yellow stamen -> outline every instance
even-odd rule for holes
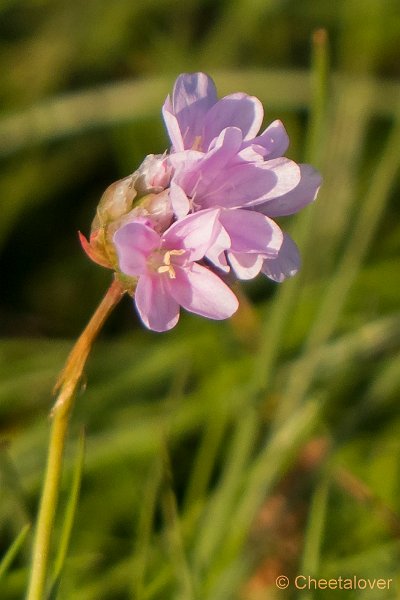
[[[169,255],[169,258],[172,255],[179,256],[184,254],[185,252],[184,248],[179,250],[172,250],[167,252],[166,255]]]
[[[157,268],[157,272],[161,274],[162,273],[168,273],[169,279],[176,279],[176,274],[174,268],[171,264],[171,256],[179,256],[185,253],[184,248],[179,250],[172,250],[165,252],[163,259],[163,265]]]

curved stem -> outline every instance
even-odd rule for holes
[[[67,435],[69,418],[74,404],[75,394],[80,383],[84,367],[94,341],[112,310],[117,305],[125,291],[123,285],[115,279],[70,353],[55,388],[58,393],[57,399],[51,413],[52,421],[48,453],[47,465],[39,511],[36,531],[33,548],[31,571],[31,577],[26,598],[28,600],[43,600],[46,582],[49,558],[51,537],[56,509],[61,475],[63,454]]]

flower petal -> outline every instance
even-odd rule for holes
[[[227,262],[225,254],[226,249],[230,248],[231,244],[231,240],[225,228],[220,225],[220,230],[215,240],[210,248],[206,251],[205,257],[215,266],[225,272],[229,272],[230,268]]]
[[[201,73],[183,74],[178,77],[175,83],[171,101],[168,97],[163,108],[164,119],[175,150],[177,151],[194,147],[202,133],[203,126],[206,113],[217,101],[217,93],[213,80],[205,74]],[[171,114],[176,120],[171,119]],[[177,124],[180,134],[178,135]]]
[[[122,272],[131,276],[137,276],[147,271],[147,259],[149,254],[155,249],[160,246],[161,241],[159,236],[155,231],[145,224],[138,222],[132,222],[124,225],[114,233],[114,241],[119,261],[119,265]]]
[[[171,294],[179,304],[187,310],[205,317],[218,320],[228,318],[238,309],[238,301],[236,297],[229,287],[214,273],[208,269],[194,262],[191,269],[176,269],[176,279],[170,279],[168,282]]]
[[[162,277],[149,275],[142,275],[139,279],[135,293],[135,302],[137,310],[142,321],[148,328],[158,332],[166,331],[174,327],[179,319],[179,304],[171,296],[165,288],[164,281]]]
[[[243,144],[243,148],[252,145],[256,145],[263,148],[262,154],[266,160],[280,157],[284,155],[289,145],[289,138],[283,124],[280,120],[275,120],[258,136],[253,139],[248,141]]]
[[[294,276],[299,271],[301,264],[301,258],[297,246],[290,236],[285,233],[282,245],[277,257],[274,259],[265,259],[261,270],[269,278],[277,282],[281,282],[288,277]]]
[[[238,127],[242,132],[244,140],[250,139],[257,134],[261,126],[263,118],[263,108],[261,102],[255,97],[240,93],[235,93],[224,97],[214,104],[207,113],[204,122],[203,145],[203,150],[206,151],[214,138],[218,137],[221,131],[227,127]]]
[[[189,215],[175,222],[165,233],[163,238],[166,246],[171,249],[179,249],[183,248],[189,251],[188,258],[191,262],[202,258],[218,236],[220,226],[218,222],[219,209],[210,209],[197,212]]]
[[[171,182],[178,184],[185,192],[189,197],[199,179],[199,166],[204,157],[204,153],[192,150],[187,150],[180,152],[175,152],[169,156],[169,161],[174,170],[174,173]]]
[[[170,187],[169,195],[173,211],[177,218],[180,219],[186,216],[190,209],[190,202],[183,189],[176,183],[172,180]]]
[[[229,251],[227,254],[232,269],[237,277],[242,280],[248,280],[256,277],[259,273],[263,265],[263,257],[258,254],[254,254],[246,253],[242,254]]]
[[[215,206],[229,208],[246,207],[260,204],[269,198],[280,196],[292,190],[298,183],[300,179],[300,169],[296,163],[286,158],[280,158],[260,163],[234,163],[214,173],[214,178],[210,184],[203,179],[200,180],[196,190],[196,201],[204,208]]]
[[[258,212],[240,209],[235,209],[231,210],[221,210],[219,219],[221,223],[226,230],[231,240],[230,248],[233,252],[244,253],[258,253],[273,257],[277,255],[282,243],[283,235],[281,230],[275,222]]]
[[[162,112],[164,121],[171,143],[173,151],[178,152],[182,151],[185,149],[181,131],[178,120],[174,114],[171,102],[170,97],[168,96],[162,108]]]
[[[281,195],[277,198],[273,198],[264,204],[257,205],[257,210],[271,217],[290,215],[297,212],[308,204],[314,201],[322,182],[322,178],[318,171],[314,169],[311,165],[305,164],[299,164],[300,170],[301,178],[298,184],[291,190],[286,193]]]
[[[240,129],[235,127],[228,127],[222,131],[216,140],[212,149],[205,154],[201,153],[196,160],[194,154],[190,164],[188,161],[180,160],[174,178],[190,197],[194,198],[200,197],[200,205],[204,190],[213,189],[220,186],[219,179],[229,163],[235,164],[234,162],[241,147],[243,138]],[[216,178],[218,182],[214,184]]]

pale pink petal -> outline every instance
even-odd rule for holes
[[[264,163],[264,155],[265,149],[261,146],[254,144],[250,143],[239,151],[237,155],[239,163],[243,161],[249,162],[253,162]]]
[[[242,134],[239,128],[234,127],[230,127],[223,130],[215,141],[213,148],[206,154],[195,151],[188,151],[171,155],[170,160],[171,164],[174,168],[174,174],[172,180],[180,186],[188,196],[194,199],[199,195],[201,204],[201,197],[204,193],[204,189],[215,189],[216,186],[220,186],[219,182],[214,185],[214,180],[221,177],[221,173],[224,173],[228,163],[234,161],[240,149],[242,142]]]
[[[258,253],[273,257],[277,255],[282,243],[283,237],[282,231],[274,221],[255,211],[239,209],[221,210],[219,220],[229,235],[231,242],[230,249],[236,253]]]
[[[180,171],[184,172],[190,169],[195,165],[204,157],[204,153],[196,150],[185,150],[183,151],[174,153],[168,156],[168,162],[174,169],[175,173]]]
[[[184,144],[181,131],[179,125],[178,121],[176,117],[173,113],[170,97],[168,96],[162,108],[162,113],[164,121],[168,134],[170,138],[173,149],[176,152],[184,150]]]
[[[169,156],[169,164],[173,167],[174,171],[172,182],[178,184],[185,192],[190,197],[197,184],[201,175],[199,166],[204,157],[204,153],[192,150],[186,150],[186,151],[174,153]]]
[[[275,174],[271,171],[266,170],[256,164],[250,163],[235,164],[227,166],[225,169],[214,169],[210,161],[207,179],[203,177],[200,178],[196,187],[196,203],[204,208],[215,206],[228,208],[232,208],[251,205],[256,202],[265,195],[266,190],[270,190],[274,187],[276,180]]]
[[[203,184],[213,179],[213,174],[216,172],[220,172],[239,152],[242,145],[243,137],[241,130],[237,127],[232,126],[222,130],[214,142],[213,148],[205,154],[199,165],[201,169]],[[208,175],[210,171],[212,175]]]
[[[178,219],[185,217],[188,213],[190,209],[190,202],[183,189],[179,185],[172,181],[170,185],[169,195],[171,202],[172,208],[175,215]]]
[[[264,164],[264,168],[275,175],[275,182],[271,189],[264,194],[263,198],[266,199],[279,197],[293,190],[297,186],[300,181],[301,175],[299,165],[293,161],[284,157],[267,160]]]
[[[206,151],[214,138],[218,137],[221,131],[227,127],[238,127],[242,132],[244,140],[250,139],[258,133],[263,119],[263,108],[261,103],[257,98],[241,93],[236,93],[227,96],[219,100],[208,112],[205,118],[204,124],[203,143],[203,150]]]
[[[244,143],[245,147],[249,145],[257,145],[263,148],[262,153],[265,159],[271,159],[280,157],[284,155],[289,145],[289,138],[283,124],[280,120],[275,120],[257,137]]]
[[[230,267],[227,261],[225,251],[218,248],[214,245],[210,250],[208,250],[205,256],[209,262],[220,270],[226,273],[230,272]]]
[[[195,73],[191,74],[183,74],[178,77],[175,83],[172,98],[164,104],[163,113],[169,133],[173,133],[171,137],[175,150],[189,149],[198,145],[202,133],[205,115],[217,100],[217,95],[215,85],[211,78],[203,73]],[[173,122],[169,115],[175,116],[176,123]],[[180,136],[177,133],[176,124],[179,126]],[[182,140],[183,146],[181,146],[180,140]]]
[[[242,254],[228,251],[228,258],[231,266],[236,276],[242,280],[250,280],[258,275],[263,265],[263,257],[258,254],[249,254],[251,253]]]
[[[282,245],[277,257],[274,259],[265,259],[261,270],[269,278],[277,282],[281,282],[288,277],[294,276],[299,271],[301,264],[300,254],[295,243],[289,235],[285,233]]]
[[[289,215],[297,212],[304,207],[314,201],[322,182],[322,178],[318,171],[314,169],[311,165],[305,164],[299,164],[301,176],[299,183],[292,189],[286,193],[279,195],[279,197],[273,198],[264,204],[258,205],[256,210],[262,212],[270,217],[283,216]]]
[[[172,104],[174,112],[180,115],[188,108],[195,108],[197,112],[203,115],[217,102],[217,93],[215,85],[211,77],[200,71],[195,73],[185,73],[180,75],[175,82],[172,97]]]
[[[214,242],[218,235],[220,230],[220,225],[218,221],[219,209],[210,209],[197,212],[189,215],[177,221],[165,232],[164,237],[165,246],[171,249],[184,249],[189,251],[188,257],[190,261],[195,261],[201,259]]]
[[[169,330],[175,326],[179,318],[179,306],[178,301],[174,300],[165,288],[165,278],[157,275],[142,275],[139,279],[135,293],[135,301],[137,310],[142,321],[149,329],[160,332]]]
[[[231,240],[225,228],[221,226],[220,227],[219,233],[211,247],[207,251],[205,257],[215,266],[225,272],[229,272],[230,268],[227,262],[225,254],[226,249],[230,248],[231,244]]]
[[[225,208],[248,207],[264,203],[268,199],[280,196],[295,188],[300,179],[300,169],[296,163],[286,158],[280,158],[260,163],[234,163],[214,172],[212,163],[208,164],[214,177],[210,185],[203,177],[199,182],[196,189],[196,201],[204,208],[218,205]]]
[[[238,309],[238,300],[232,291],[218,276],[208,269],[194,262],[190,270],[176,269],[176,279],[169,279],[168,284],[171,294],[179,304],[187,310],[205,317],[218,320],[228,318]]]
[[[146,272],[147,268],[147,259],[150,253],[155,249],[160,246],[161,241],[159,235],[152,229],[146,225],[138,222],[132,222],[126,224],[116,231],[113,238],[119,261],[119,266],[122,272],[131,276],[136,276]]]

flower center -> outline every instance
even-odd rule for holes
[[[191,150],[196,150],[200,151],[202,147],[202,137],[203,136],[199,135],[195,137],[192,146]]]
[[[163,258],[163,264],[157,267],[157,272],[161,274],[163,273],[167,273],[170,279],[175,279],[176,275],[174,267],[171,263],[171,257],[176,256],[182,256],[185,252],[184,248],[179,250],[169,250],[164,253]]]

